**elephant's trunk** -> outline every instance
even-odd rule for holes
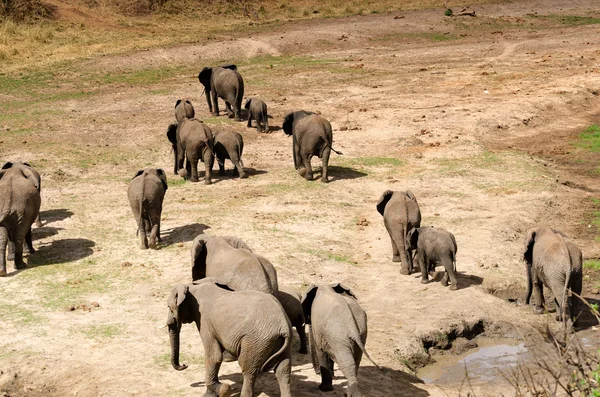
[[[526,298],[525,299],[526,305],[530,305],[530,300],[532,293],[533,285],[532,276],[531,271],[532,273],[532,265],[531,263],[526,264],[527,282]]]
[[[184,370],[188,367],[184,364],[180,365],[179,360],[180,338],[180,327],[175,320],[168,325],[169,331],[171,350],[171,363],[174,369],[179,371]]]

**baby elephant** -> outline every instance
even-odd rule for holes
[[[256,127],[258,132],[269,132],[268,120],[267,109],[267,104],[260,99],[256,98],[249,98],[246,102],[244,107],[248,110],[248,122],[247,127],[251,129],[251,122],[253,118],[256,122]]]
[[[296,328],[300,339],[300,347],[299,354],[308,354],[307,345],[307,341],[305,331],[305,321],[301,301],[301,294],[290,288],[281,288],[276,294],[276,296],[282,305],[287,315],[291,322],[292,326]]]
[[[311,325],[309,329],[311,353],[314,368],[317,374],[321,373],[321,383],[319,387],[320,391],[332,391],[333,365],[335,360],[348,382],[346,396],[353,397],[363,397],[358,384],[357,373],[363,352],[371,362],[379,368],[373,361],[365,350],[365,346],[367,335],[367,316],[358,303],[356,297],[350,289],[341,284],[331,284],[326,286],[320,286],[310,285],[302,298],[302,305],[307,324]]]
[[[2,170],[13,168],[23,169],[25,173],[30,172],[33,176],[37,182],[36,188],[41,195],[41,177],[39,173],[28,163],[12,162],[7,162],[2,166]],[[37,227],[42,227],[42,224],[39,212],[38,211],[38,215],[35,221]],[[31,250],[31,246],[29,249]]]
[[[148,168],[144,170],[139,170],[133,178],[129,185],[128,192],[128,196],[132,210],[138,226],[138,232],[141,238],[141,248],[145,249],[149,248],[156,249],[156,239],[161,243],[160,232],[160,223],[164,196],[168,186],[165,172],[161,169]],[[150,235],[149,242],[147,236],[148,232]]]
[[[243,384],[240,397],[252,397],[255,383],[260,373],[274,368],[282,397],[291,397],[290,384],[291,362],[291,325],[281,306],[273,296],[256,291],[244,291],[234,292],[226,285],[218,284],[216,278],[209,278],[187,285],[179,284],[174,287],[168,299],[169,312],[167,322],[171,344],[171,363],[175,370],[183,370],[188,367],[179,363],[180,332],[182,324],[194,322],[200,334],[204,348],[206,397],[223,397],[232,395],[229,385],[219,382],[218,375],[223,359],[223,353],[226,352],[237,360],[243,374]]]
[[[420,227],[409,230],[406,240],[406,244],[412,255],[412,250],[416,250],[415,258],[420,267],[423,284],[429,283],[428,272],[433,272],[437,265],[443,265],[446,271],[442,281],[442,286],[448,286],[448,278],[451,281],[450,290],[458,290],[456,275],[456,260],[457,246],[454,235],[442,228],[426,227]]]
[[[244,145],[242,136],[239,133],[231,131],[218,131],[213,134],[214,140],[213,148],[219,167],[219,175],[225,175],[225,164],[224,166],[225,159],[229,159],[234,165],[233,176],[238,176],[243,179],[246,176],[243,168],[243,163],[241,158]]]

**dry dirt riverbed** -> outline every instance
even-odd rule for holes
[[[303,22],[244,37],[218,37],[209,44],[159,49],[83,61],[38,72],[9,84],[0,96],[4,112],[0,122],[0,160],[27,160],[42,172],[42,227],[33,230],[35,253],[28,269],[0,279],[0,390],[11,396],[189,396],[203,393],[203,355],[200,337],[191,325],[182,329],[182,361],[191,366],[181,373],[170,368],[165,303],[171,285],[190,279],[189,244],[198,233],[239,236],[276,265],[281,283],[302,290],[310,283],[343,282],[354,290],[369,317],[368,351],[386,370],[381,372],[365,360],[358,375],[368,396],[458,396],[461,381],[427,384],[412,375],[409,367],[416,368],[432,359],[423,347],[444,346],[455,337],[509,338],[531,350],[548,348],[528,341],[533,327],[553,322],[553,315],[535,316],[518,300],[524,294],[524,266],[520,258],[524,231],[540,222],[563,230],[578,243],[587,259],[600,257],[596,226],[590,224],[599,187],[592,171],[599,158],[572,143],[584,128],[600,119],[600,26],[560,17],[578,15],[598,18],[595,0],[565,2],[550,0],[475,7],[477,18],[445,18],[440,10]],[[279,126],[286,112],[302,108],[321,112],[334,125],[334,146],[345,154],[330,158],[330,184],[304,181],[292,169],[291,140],[278,129],[266,135],[222,117],[210,117],[196,77],[201,66],[235,61],[246,82],[246,96],[260,95],[269,105],[272,126]],[[418,275],[401,276],[391,258],[390,241],[374,204],[385,189],[411,189],[419,199],[424,225],[442,226],[455,234],[458,245],[459,291],[452,292],[436,283],[420,285]],[[165,136],[177,98],[191,97],[199,116],[215,130],[231,129],[244,134],[244,162],[251,176],[243,180],[216,176],[214,185],[185,183],[172,174],[172,155]],[[163,212],[164,244],[156,251],[140,251],[126,195],[126,184],[138,169],[154,165],[168,171],[170,183]],[[308,357],[294,354],[293,384],[294,396],[316,396],[318,381]],[[477,395],[512,395],[500,373],[492,379],[470,380]],[[221,377],[239,391],[241,377],[236,363],[223,365]],[[274,375],[266,374],[259,381],[260,396],[278,396]],[[597,275],[590,272],[583,296],[597,303]],[[590,321],[580,334],[597,341],[598,332]],[[342,396],[345,379],[337,376],[333,396]],[[466,350],[476,345],[459,338]]]

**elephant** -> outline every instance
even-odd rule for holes
[[[256,122],[256,127],[258,132],[269,132],[268,120],[267,107],[266,103],[260,99],[256,98],[248,98],[245,104],[244,108],[248,110],[248,120],[247,127],[251,129],[251,122],[253,118]]]
[[[171,142],[175,155],[175,160],[174,173],[190,179],[191,182],[198,182],[198,161],[204,162],[205,166],[205,184],[211,184],[211,169],[214,162],[213,139],[213,134],[209,127],[199,120],[194,118],[194,110],[190,100],[179,100],[175,103],[175,114],[177,123],[170,125],[167,131],[167,138]],[[186,168],[183,170],[184,162],[186,158]]]
[[[137,232],[139,233],[141,240],[141,248],[145,249],[149,248],[156,249],[156,239],[161,243],[160,230],[160,223],[164,196],[168,188],[166,176],[165,172],[161,169],[147,168],[148,169],[138,171],[132,179],[128,188],[128,194],[129,202],[138,226]],[[150,239],[146,238],[148,233],[150,234]]]
[[[236,65],[225,65],[213,67],[204,67],[200,72],[198,76],[199,81],[204,87],[206,98],[210,112],[215,116],[219,116],[218,97],[222,98],[225,102],[228,116],[233,115],[236,121],[240,121],[241,102],[244,95],[244,85],[243,78],[237,70]],[[212,106],[211,103],[211,95],[212,97]]]
[[[0,170],[0,276],[6,276],[6,249],[9,242],[13,242],[15,246],[14,261],[16,269],[24,269],[26,265],[23,260],[23,242],[27,244],[31,253],[36,252],[33,248],[31,234],[31,227],[38,216],[41,202],[37,178],[29,167],[12,167]]]
[[[442,286],[448,286],[448,279],[450,279],[450,290],[457,290],[458,286],[456,276],[456,260],[457,246],[455,238],[453,234],[442,228],[426,227],[417,227],[410,230],[406,238],[406,246],[409,247],[409,255],[412,254],[412,250],[416,250],[415,258],[421,270],[421,283],[425,284],[429,283],[428,273],[435,270],[436,265],[443,265],[446,271],[442,281]]]
[[[413,269],[412,257],[409,252],[409,248],[405,243],[408,232],[413,228],[420,227],[421,217],[420,209],[415,196],[411,191],[396,191],[386,190],[381,196],[376,206],[377,210],[384,218],[384,224],[390,236],[392,245],[393,255],[392,262],[401,262],[400,274],[409,275]]]
[[[213,138],[213,150],[219,166],[219,175],[225,175],[225,159],[230,159],[234,165],[233,176],[238,176],[243,179],[246,175],[243,166],[243,162],[241,158],[243,151],[244,144],[241,134],[231,131],[219,131],[214,133]]]
[[[7,169],[16,167],[17,168],[25,168],[29,169],[37,181],[38,193],[39,191],[41,195],[41,179],[40,175],[31,165],[27,163],[14,162],[8,162],[3,165],[2,169]],[[38,227],[42,227],[41,217],[39,212],[34,224]]]
[[[526,304],[529,306],[532,290],[536,299],[535,313],[540,314],[544,311],[544,298],[543,289],[544,285],[552,291],[557,308],[557,320],[576,320],[580,312],[580,300],[578,296],[581,296],[583,275],[582,268],[583,258],[579,248],[561,232],[544,226],[540,226],[528,230],[525,240],[523,257],[526,263],[527,281]],[[568,299],[569,289],[573,292],[571,308],[569,308]]]
[[[219,382],[218,375],[225,352],[237,359],[243,374],[243,384],[240,397],[252,397],[255,383],[260,373],[274,368],[282,397],[291,397],[290,383],[291,371],[291,325],[283,309],[275,297],[256,291],[232,291],[228,285],[219,284],[215,278],[208,278],[192,284],[179,284],[173,287],[168,300],[169,311],[167,321],[171,347],[171,363],[174,369],[179,371],[186,369],[187,365],[179,363],[180,332],[182,324],[194,322],[200,334],[204,348],[206,397],[231,396],[230,385]]]
[[[310,345],[313,364],[316,373],[321,375],[321,383],[319,387],[320,391],[333,391],[333,360],[335,360],[348,382],[346,395],[352,397],[359,397],[363,396],[358,384],[357,373],[363,353],[378,368],[365,349],[367,334],[367,315],[358,303],[355,295],[349,288],[339,283],[322,286],[310,285],[302,297],[302,306],[306,321],[309,326]]]
[[[308,354],[307,345],[307,340],[305,330],[305,321],[301,301],[301,295],[296,291],[290,288],[281,288],[275,295],[283,307],[293,327],[295,327],[300,339],[300,345],[299,354]]]
[[[224,236],[214,236],[200,235],[194,239],[191,249],[192,275],[192,282],[208,277],[217,277],[236,291],[253,290],[273,295],[278,291],[277,272],[271,263],[265,258],[252,252],[250,248],[239,238]]]
[[[328,181],[328,164],[331,151],[341,155],[342,153],[332,148],[332,130],[331,125],[328,120],[312,112],[301,110],[286,115],[282,126],[284,133],[293,137],[293,153],[295,169],[299,171],[299,174],[309,180],[313,179],[311,160],[314,155],[318,156],[322,162],[322,174],[321,181],[327,183]]]

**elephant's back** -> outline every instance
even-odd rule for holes
[[[32,182],[26,178],[19,175],[11,174],[13,175],[5,175],[0,181],[0,210],[0,218],[4,218],[16,215],[18,219],[32,223],[39,211],[41,200],[40,194]]]
[[[195,119],[189,119],[182,125],[180,135],[182,140],[195,144],[201,142],[205,142],[208,140],[212,140],[213,138],[212,132],[209,127],[205,125],[202,121]]]
[[[404,194],[395,193],[384,208],[384,221],[393,223],[394,224],[401,224],[408,223],[416,227],[420,226],[421,217],[418,205],[413,201],[406,198]]]

